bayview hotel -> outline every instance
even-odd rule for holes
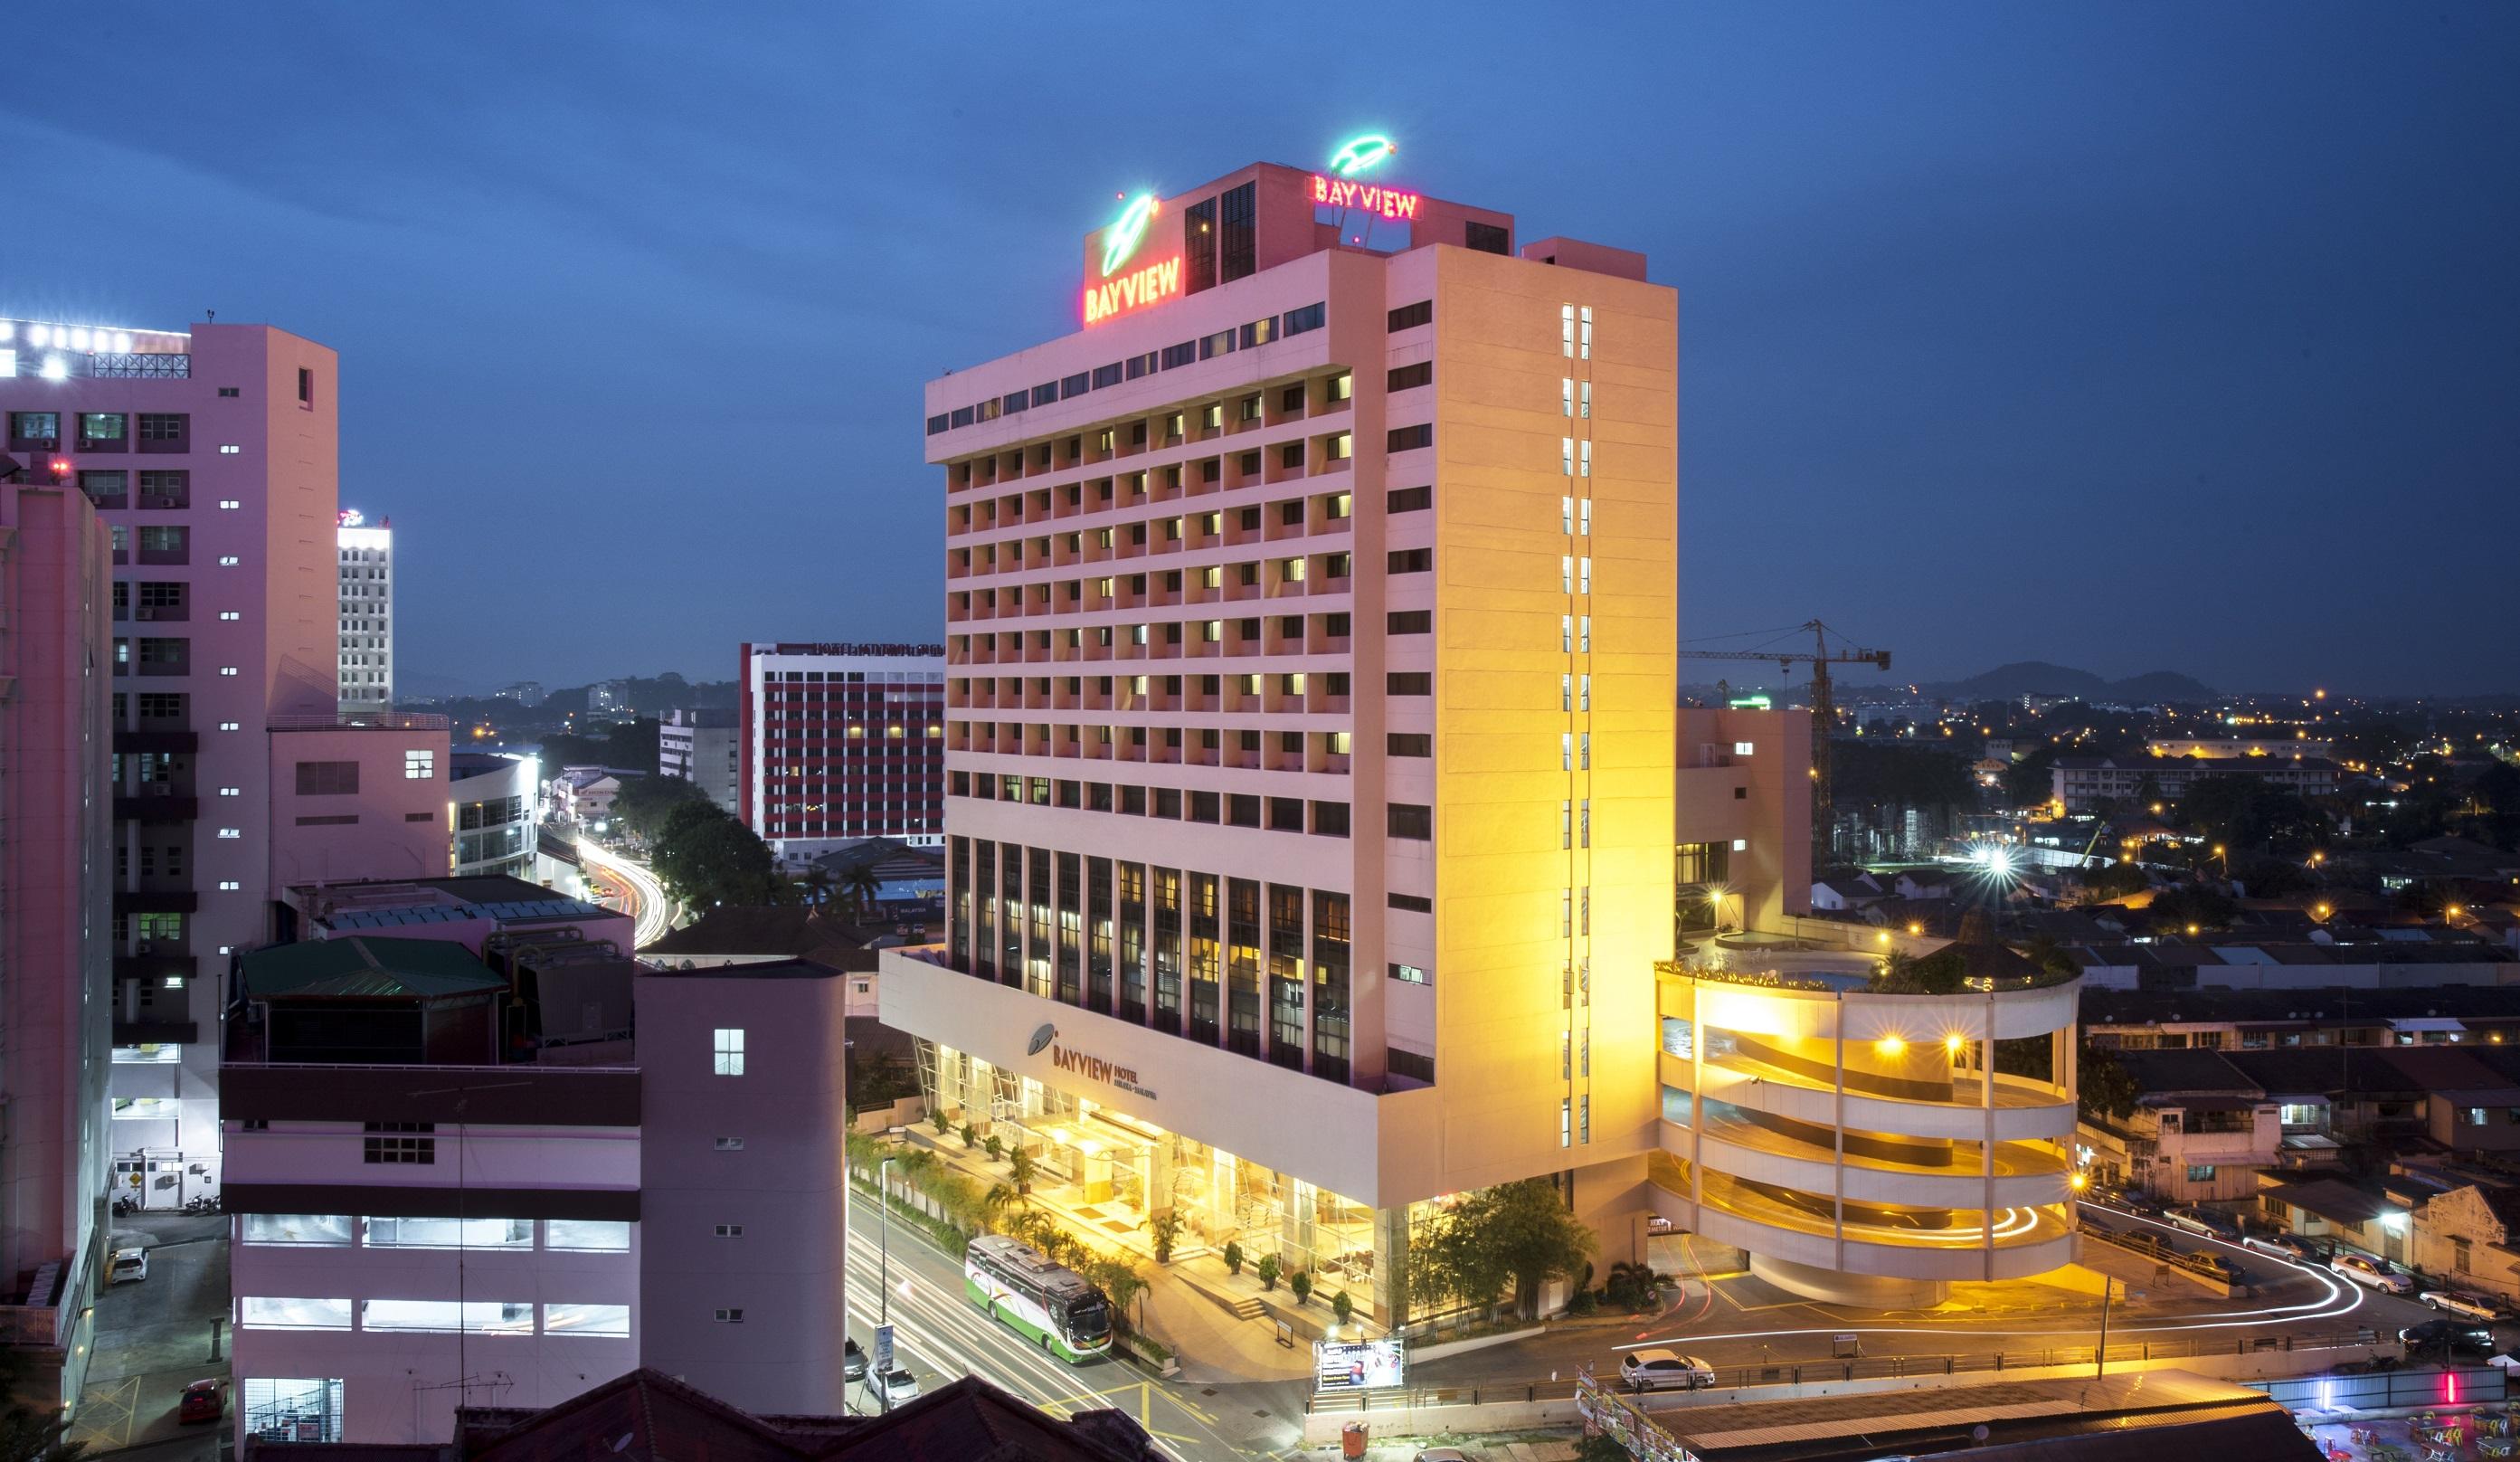
[[[1176,195],[1136,197],[1085,242],[1078,331],[927,384],[926,447],[945,477],[948,933],[941,946],[887,955],[883,1019],[920,1036],[928,1089],[949,1112],[1032,1150],[1044,1173],[1115,1234],[1177,1211],[1187,1246],[1235,1238],[1392,1319],[1394,1261],[1428,1201],[1512,1179],[1549,1176],[1604,1228],[1642,1223],[1646,1155],[1659,1145],[1655,963],[1673,948],[1678,298],[1635,252],[1562,238],[1518,239],[1514,216],[1427,196],[1372,138],[1321,171],[1259,163]]]

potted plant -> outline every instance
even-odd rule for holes
[[[1295,1271],[1288,1278],[1288,1286],[1299,1305],[1307,1304],[1314,1286],[1312,1276],[1307,1271]]]
[[[1335,1321],[1342,1326],[1348,1323],[1352,1315],[1354,1307],[1353,1302],[1346,1290],[1342,1289],[1332,1294],[1329,1302],[1333,1311]]]
[[[1028,1193],[1030,1181],[1035,1171],[1035,1164],[1028,1151],[1019,1147],[1013,1150],[1011,1161],[1011,1174],[1019,1195]]]
[[[1002,1159],[1004,1150],[1002,1141],[996,1134],[990,1134],[983,1141],[983,1148],[990,1160],[995,1161]]]
[[[1221,1257],[1232,1275],[1239,1276],[1246,1256],[1238,1241],[1229,1241],[1222,1251]]]
[[[946,1135],[952,1126],[944,1110],[939,1106],[928,1114],[930,1123],[940,1138]]]
[[[974,1124],[967,1121],[961,1125],[958,1134],[964,1147],[968,1150],[972,1148],[977,1144],[978,1138],[977,1130]]]
[[[1183,1218],[1177,1211],[1167,1211],[1155,1218],[1151,1225],[1155,1259],[1158,1264],[1169,1264],[1176,1242],[1183,1225]]]
[[[1282,1270],[1281,1259],[1273,1254],[1261,1257],[1257,1263],[1255,1272],[1265,1291],[1273,1291]]]

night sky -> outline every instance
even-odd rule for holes
[[[1901,678],[1956,676],[2033,657],[2116,675],[2182,669],[2222,687],[2455,693],[2520,689],[2520,7],[2504,4],[1460,5],[1372,6],[251,4],[19,4],[13,32],[52,38],[2,119],[15,205],[0,262],[0,313],[163,329],[202,318],[274,322],[343,355],[342,502],[394,520],[404,689],[661,671],[729,678],[740,639],[932,639],[941,633],[941,476],[922,466],[921,383],[1073,329],[1078,246],[1123,189],[1181,190],[1256,159],[1306,165],[1360,129],[1399,138],[1391,182],[1517,213],[1521,230],[1638,248],[1682,295],[1684,636],[1714,636],[1822,617],[1897,655]]]

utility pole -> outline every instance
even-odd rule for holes
[[[2105,1355],[2107,1344],[2111,1301],[2118,1281],[2104,1275],[2103,1306],[2100,1324],[2099,1344],[2095,1353],[2095,1379],[2105,1375]]]

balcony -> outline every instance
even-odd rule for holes
[[[168,795],[147,795],[143,796],[116,796],[113,800],[113,815],[116,820],[129,820],[149,824],[166,824],[190,822],[198,819],[199,801],[197,798]]]

